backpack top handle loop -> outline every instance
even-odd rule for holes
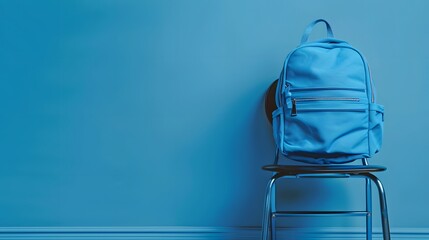
[[[307,26],[301,39],[301,44],[302,44],[308,41],[309,36],[312,31],[314,27],[317,23],[321,22],[325,23],[327,32],[327,36],[328,38],[332,38],[334,37],[333,32],[330,25],[326,20],[322,19],[318,19],[312,22]]]

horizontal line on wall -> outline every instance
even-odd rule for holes
[[[159,227],[6,227],[0,228],[0,240],[8,239],[21,240],[33,239],[82,240],[104,239],[113,240],[132,239],[136,240],[141,239],[162,240],[190,239],[199,240],[197,239],[241,240],[247,240],[260,239],[261,228],[257,227],[184,227],[176,226],[172,227],[164,226]],[[277,232],[278,238],[283,240],[292,239],[320,240],[323,239],[364,239],[365,228],[280,228]],[[407,239],[411,240],[418,239],[429,239],[429,228],[392,228],[392,239]],[[375,239],[382,239],[381,234],[381,230],[376,228],[373,235]]]

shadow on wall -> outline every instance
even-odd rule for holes
[[[194,173],[194,177],[205,180],[205,182],[194,181],[192,189],[198,189],[199,203],[187,207],[198,213],[200,218],[211,218],[209,222],[214,224],[222,222],[224,226],[236,226],[237,222],[244,226],[251,226],[260,225],[262,214],[263,195],[265,188],[265,180],[269,178],[269,174],[261,170],[261,166],[270,162],[274,147],[268,122],[265,117],[263,107],[263,100],[267,81],[263,83],[259,83],[223,97],[228,99],[225,104],[214,116],[216,119],[212,121],[210,125],[203,129],[193,143],[194,151],[183,151],[190,154],[187,158],[200,160],[194,164],[193,171],[201,171]],[[253,81],[246,79],[249,86]],[[220,109],[216,105],[213,109]]]

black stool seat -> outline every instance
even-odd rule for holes
[[[319,166],[315,165],[267,165],[261,168],[268,171],[270,171],[289,175],[302,174],[333,174],[337,173],[346,174],[358,174],[374,172],[378,172],[385,171],[386,167],[375,165],[323,165]]]

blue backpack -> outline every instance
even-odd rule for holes
[[[371,157],[380,150],[382,142],[384,108],[375,102],[375,92],[369,68],[362,54],[346,42],[333,37],[332,29],[327,21],[320,19],[309,24],[302,37],[301,44],[287,55],[276,89],[276,103],[277,109],[272,113],[273,119],[273,133],[278,150],[285,156],[290,159],[308,163],[319,164],[345,163],[358,159]],[[317,41],[307,42],[308,38],[314,26],[320,22],[326,23],[328,37]]]

